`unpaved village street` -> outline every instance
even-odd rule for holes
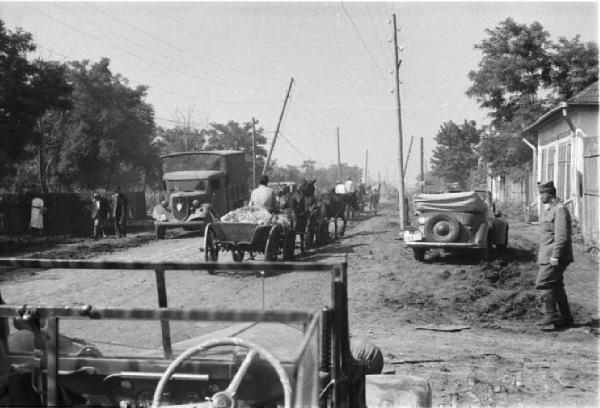
[[[385,206],[377,216],[364,216],[350,223],[344,238],[301,259],[317,261],[348,255],[350,328],[353,337],[365,337],[379,345],[385,356],[385,372],[417,375],[430,379],[433,389],[433,406],[480,407],[598,407],[598,263],[576,249],[576,262],[567,269],[565,280],[577,327],[561,331],[541,331],[533,322],[540,317],[533,288],[536,271],[535,257],[537,226],[510,223],[510,249],[490,262],[478,262],[472,254],[430,253],[422,264],[414,260],[411,252],[398,239],[397,211]],[[156,306],[156,288],[152,272],[113,271],[13,270],[3,272],[1,292],[8,304],[43,303],[49,304],[86,303],[99,306]],[[266,308],[281,309],[304,308],[324,303],[324,279],[310,274],[287,273],[262,279],[251,275],[222,273],[218,274],[166,271],[169,306],[189,305],[212,308],[226,307],[261,308],[263,284]],[[156,241],[148,238],[149,231],[126,238],[144,245],[97,255],[93,259],[173,261],[202,261],[202,239],[199,235],[172,231],[165,240]],[[100,348],[118,351],[119,347],[137,343],[148,348],[160,347],[160,331],[156,325],[144,324],[137,328],[124,327],[110,330],[96,322],[86,322],[65,327],[67,334],[88,339]],[[17,256],[77,257],[86,252],[86,245],[73,247],[72,253],[49,250]],[[188,329],[173,324],[174,341],[182,340],[191,334]],[[229,261],[230,257],[221,255],[220,260]],[[112,237],[104,243],[117,242]]]

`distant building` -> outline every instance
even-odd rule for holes
[[[567,203],[574,219],[578,220],[583,232],[586,247],[599,247],[600,225],[599,211],[600,205],[599,168],[599,120],[598,81],[565,102],[547,112],[525,130],[534,132],[538,134],[537,181],[542,182],[553,180],[557,188],[557,196]]]

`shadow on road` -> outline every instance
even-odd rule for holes
[[[361,236],[376,235],[384,234],[388,233],[388,231],[382,230],[380,231],[362,231],[355,233],[346,235],[345,234],[343,238],[349,238],[357,236]]]

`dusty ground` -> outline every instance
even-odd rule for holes
[[[423,376],[432,382],[434,397],[433,406],[598,407],[598,263],[576,249],[576,261],[567,271],[565,283],[578,327],[562,331],[542,331],[532,323],[540,317],[535,302],[533,287],[536,271],[534,251],[537,226],[511,223],[509,251],[490,262],[478,263],[470,253],[459,254],[430,253],[423,264],[413,260],[412,253],[397,239],[398,225],[394,210],[384,207],[380,215],[351,222],[345,238],[304,259],[321,260],[347,253],[349,257],[349,300],[351,333],[357,337],[367,337],[380,346],[386,358],[385,371]],[[64,303],[83,301],[94,304],[133,306],[155,305],[153,276],[135,273],[87,271],[75,274],[63,271],[13,270],[1,273],[2,294],[10,302],[50,302],[59,297]],[[71,242],[54,245],[51,241],[33,248],[28,247],[26,239],[18,245],[0,244],[1,255],[63,258],[92,257],[109,259],[200,260],[201,238],[193,234],[178,235],[174,230],[166,241],[154,241],[151,232],[141,232],[120,240],[112,238],[96,242],[69,237]],[[217,307],[235,302],[244,307],[258,307],[256,293],[261,290],[261,280],[251,276],[229,274],[205,275],[167,272],[170,306],[189,303]],[[268,292],[287,295],[267,297],[267,307],[289,309],[319,301],[321,282],[309,282],[304,293],[289,292],[289,288],[306,283],[306,275],[291,273],[265,279]],[[138,331],[126,330],[111,332],[101,326],[72,327],[74,334],[99,340],[108,334],[119,337],[110,345],[129,344],[138,338]],[[189,335],[187,329],[174,326],[174,342]],[[160,344],[160,334],[156,333],[144,340],[149,348]]]

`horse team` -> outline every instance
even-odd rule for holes
[[[324,245],[329,241],[329,225],[332,221],[334,225],[334,239],[344,235],[347,223],[347,218],[353,218],[358,214],[361,207],[362,197],[358,198],[355,194],[338,195],[330,191],[320,194],[316,193],[315,181],[303,180],[292,196],[291,210],[295,223],[296,234],[300,236],[301,251]],[[342,225],[338,228],[338,220],[342,220]]]

